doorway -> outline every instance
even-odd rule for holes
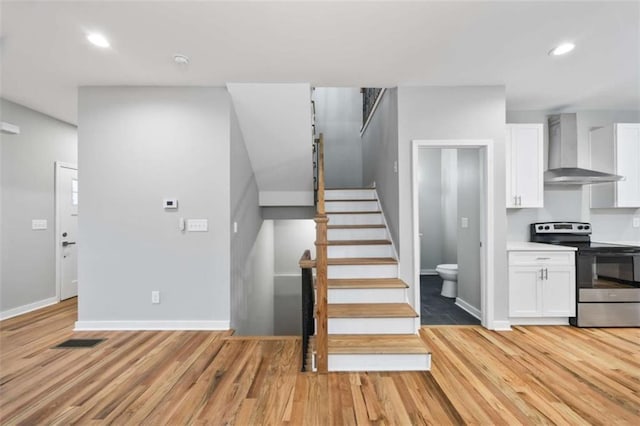
[[[60,162],[55,162],[55,210],[56,224],[55,229],[56,235],[55,239],[56,249],[56,289],[57,297],[60,301],[78,296],[77,261],[78,197],[78,177],[76,165]]]
[[[426,297],[442,297],[441,302],[447,301],[450,305],[464,312],[467,317],[477,318],[470,322],[480,323],[487,328],[492,328],[493,316],[492,308],[493,292],[493,264],[487,261],[487,253],[493,253],[493,236],[489,231],[493,218],[493,142],[489,140],[414,140],[412,153],[414,246],[414,261],[416,298],[414,307],[422,306],[422,299]],[[449,174],[445,185],[458,187],[461,193],[453,195],[449,187],[446,194],[436,194],[441,203],[428,210],[420,196],[421,187],[428,188],[421,180],[426,179],[421,174],[421,151],[430,150],[433,161],[438,158],[441,163],[439,171],[440,177],[436,189],[444,193],[442,179]],[[434,256],[431,260],[432,268],[421,268],[425,248],[436,240],[438,232],[450,234],[447,244],[442,247],[442,257]],[[443,282],[445,275],[434,271],[439,264],[451,269],[456,265],[463,265],[462,270],[458,267],[454,292],[444,291]],[[420,226],[421,216],[444,217],[448,220],[438,223],[436,233],[421,232]],[[465,323],[445,319],[435,322],[431,316],[432,324],[454,324]],[[443,160],[449,161],[446,165],[442,165]],[[464,283],[460,285],[461,277]]]

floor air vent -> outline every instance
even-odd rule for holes
[[[55,348],[90,348],[95,346],[107,339],[70,339],[54,347]]]

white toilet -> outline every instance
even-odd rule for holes
[[[441,295],[445,297],[451,298],[455,298],[457,295],[457,286],[458,264],[442,264],[436,266],[436,271],[443,280]]]

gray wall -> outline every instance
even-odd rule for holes
[[[394,162],[398,160],[398,89],[387,89],[384,94],[369,124],[362,137],[363,163],[363,186],[370,186],[375,182],[378,195],[388,224],[391,237],[399,254],[401,248],[399,244],[398,175],[394,170]],[[410,168],[410,164],[405,166]]]
[[[574,221],[578,220],[592,222],[594,231],[592,238],[596,240],[627,241],[640,241],[640,228],[632,228],[633,216],[640,216],[640,210],[634,209],[590,209],[590,187],[588,185],[581,187],[568,186],[564,187],[546,186],[544,192],[544,209],[509,209],[507,213],[508,219],[508,239],[516,241],[528,241],[529,235],[528,224],[539,221],[566,220]],[[596,127],[618,122],[640,122],[640,111],[624,111],[591,110],[587,111],[577,111],[578,141],[578,166],[589,168],[590,164],[590,155],[588,141],[590,129]],[[547,116],[559,111],[507,111],[507,123],[544,123],[544,146],[545,170],[548,163],[548,139]]]
[[[2,249],[1,274],[0,311],[5,311],[47,299],[55,296],[55,252],[54,161],[77,163],[77,131],[76,127],[19,105],[2,99],[1,104],[1,119],[21,127],[20,135],[1,134],[0,162],[1,178],[1,244]],[[31,231],[31,219],[47,219],[48,230]]]
[[[457,233],[458,281],[458,298],[481,311],[480,229],[481,212],[481,172],[480,163],[481,157],[478,149],[458,149],[458,190],[457,194],[458,200]],[[468,228],[463,228],[461,224],[462,218],[468,218]]]
[[[443,229],[444,236],[443,241],[443,262],[449,264],[456,264],[458,260],[457,257],[457,241],[458,237],[457,232],[458,204],[458,179],[457,150],[451,149],[441,149],[442,170],[441,168],[442,204],[440,223]]]
[[[274,265],[273,240],[273,222],[269,221],[263,224],[260,208],[258,204],[258,188],[254,173],[234,108],[232,106],[230,118],[230,158],[231,164],[230,168],[231,214],[229,226],[231,237],[231,326],[238,334],[249,335],[273,335]],[[233,232],[233,223],[237,222],[238,232]]]
[[[82,87],[79,91],[79,176],[81,196],[79,208],[79,321],[176,321],[185,320],[230,322],[230,100],[225,88],[184,87]],[[181,232],[178,228],[178,217],[209,219],[209,232]],[[162,204],[163,197],[176,197],[179,201],[179,211],[163,211]],[[150,304],[151,290],[160,290],[161,304]]]
[[[400,260],[400,277],[411,285],[409,300],[414,301],[413,234],[418,232],[418,224],[412,225],[412,170],[411,161],[412,139],[490,139],[494,141],[495,166],[494,171],[494,202],[495,218],[488,231],[494,235],[495,244],[493,252],[488,254],[493,263],[495,273],[494,282],[495,293],[494,306],[494,319],[499,320],[507,320],[508,313],[506,247],[505,174],[504,152],[505,126],[505,88],[501,86],[484,86],[480,87],[398,87],[398,144],[399,180],[396,189],[399,202],[396,204],[397,218],[392,215],[388,217],[400,221],[393,225],[399,226]]]
[[[441,149],[430,149],[426,148],[419,151],[419,205],[419,213],[421,240],[421,271],[428,272],[434,272],[436,266],[443,263],[444,230],[441,222],[442,216]]]
[[[362,151],[360,135],[360,130],[362,122],[362,96],[359,88],[316,88],[313,93],[315,104],[317,133],[323,133],[325,143],[324,147],[325,159],[325,181],[327,187],[362,187]]]

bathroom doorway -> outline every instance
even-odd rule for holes
[[[421,325],[459,325],[486,324],[485,308],[486,304],[487,280],[486,250],[488,214],[488,169],[486,164],[490,156],[489,142],[475,141],[414,141],[414,194],[415,252],[416,274],[419,278],[416,283],[419,296],[415,306],[420,306]]]

